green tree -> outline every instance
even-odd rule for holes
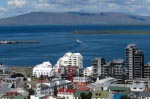
[[[54,88],[54,96],[57,97],[58,90],[57,89],[57,85],[55,85]]]
[[[122,95],[120,99],[131,99],[129,96],[125,95],[123,95],[123,97]]]
[[[44,76],[42,75],[40,75],[40,80],[44,80]]]
[[[11,75],[11,78],[22,77],[24,77],[24,75],[20,73],[16,73],[16,74]]]
[[[92,97],[92,93],[90,92],[86,95],[86,99],[91,99]]]
[[[15,88],[14,82],[11,87],[11,88]]]
[[[34,95],[35,93],[35,92],[32,88],[30,89],[29,90],[29,95]]]
[[[81,99],[87,99],[86,96],[86,94],[82,92],[81,93],[80,95]]]

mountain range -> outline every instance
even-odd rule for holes
[[[150,17],[146,16],[141,16],[126,14],[119,13],[113,12],[94,13],[86,13],[68,12],[59,13],[45,12],[31,12],[29,13],[20,15],[11,17],[5,18],[0,19],[0,24],[1,26],[14,25],[49,25],[138,25],[150,25]]]

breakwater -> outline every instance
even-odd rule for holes
[[[11,44],[24,43],[40,43],[40,42],[36,40],[32,40],[22,41],[10,41],[2,40],[4,41],[0,41],[0,44]]]

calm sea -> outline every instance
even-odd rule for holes
[[[59,25],[61,26],[30,26],[0,27],[0,40],[37,40],[41,43],[23,44],[1,45],[0,46],[0,63],[11,66],[33,66],[40,63],[44,61],[49,61],[54,65],[59,58],[59,57],[63,56],[66,52],[79,52],[83,55],[84,59],[84,67],[89,66],[92,64],[92,60],[96,57],[102,57],[106,58],[107,61],[112,61],[110,60],[121,58],[125,59],[125,48],[129,43],[133,43],[137,44],[138,47],[144,51],[145,55],[145,63],[150,62],[150,35],[146,34],[142,34],[138,35],[136,33],[130,34],[76,34],[72,34],[71,32],[75,31],[84,30],[105,30],[109,29],[111,30],[115,29],[124,30],[145,30],[150,31],[150,26],[97,26],[93,25],[79,26],[63,26]]]

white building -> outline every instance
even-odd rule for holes
[[[131,91],[136,92],[144,92],[146,86],[144,85],[146,84],[140,83],[138,84],[133,84],[130,88]]]
[[[44,99],[45,95],[41,94],[37,94],[36,95],[32,95],[31,94],[30,99]]]
[[[61,80],[57,81],[53,81],[41,83],[36,83],[35,93],[38,94],[51,95],[53,95],[54,91],[54,88],[56,85],[58,90],[60,88],[67,87],[69,84],[70,86],[72,82],[68,80]]]
[[[69,99],[74,99],[74,96],[76,89],[68,89],[60,88],[58,91],[58,95],[57,93],[58,98]]]
[[[53,72],[51,63],[48,61],[49,62],[44,62],[41,64],[36,65],[33,69],[33,76],[38,77],[42,76],[41,75],[50,77],[51,76],[53,75]]]
[[[91,76],[93,73],[93,66],[89,67],[86,67],[83,72],[83,75],[86,76]]]
[[[80,68],[84,67],[83,66],[83,58],[81,54],[79,53],[73,53],[70,52],[66,53],[63,57],[59,58],[59,59],[55,65],[56,66],[54,66],[56,70],[61,66],[76,66]]]

